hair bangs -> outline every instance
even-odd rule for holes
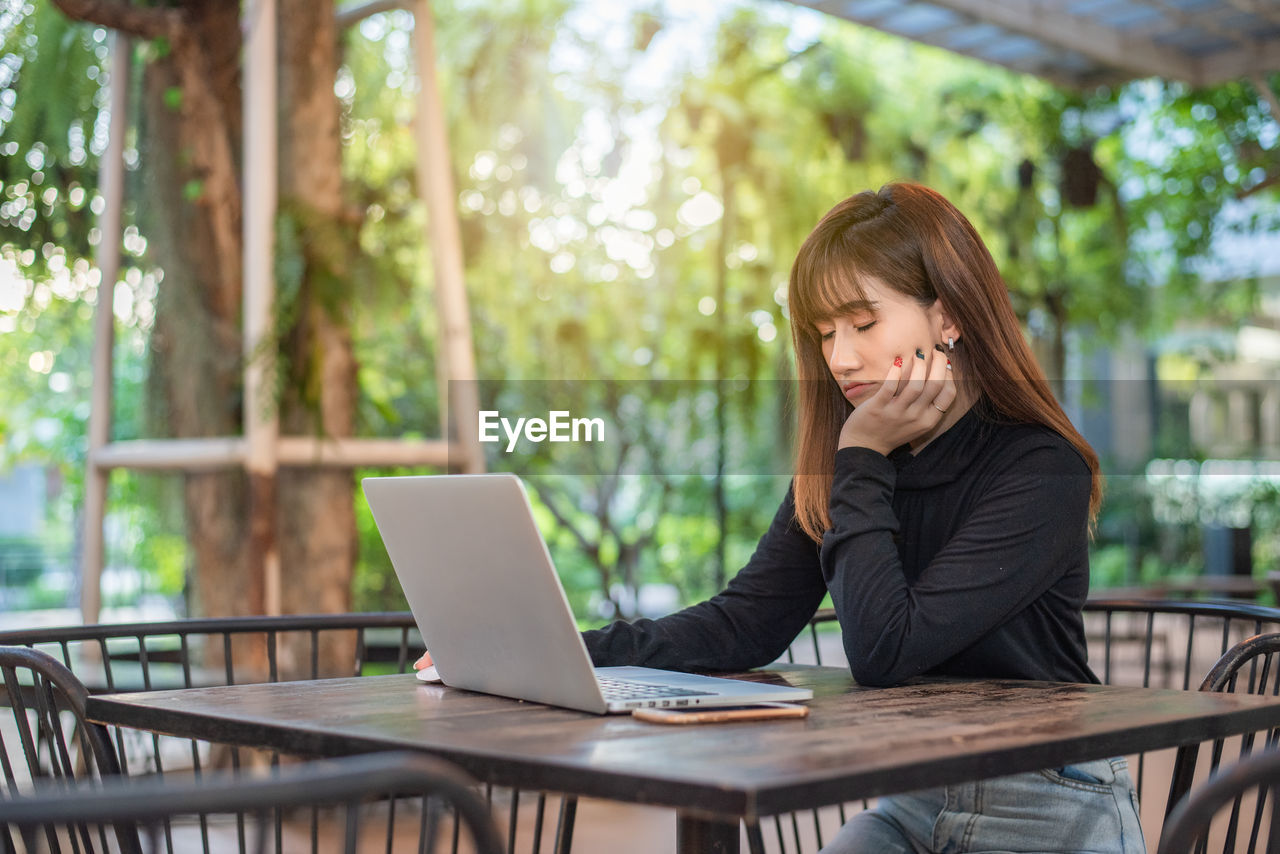
[[[797,269],[798,276],[793,279],[790,308],[792,323],[806,335],[817,338],[816,325],[869,304],[857,264],[850,258],[833,259],[829,257],[817,263],[805,265],[806,269]]]

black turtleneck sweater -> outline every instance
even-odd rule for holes
[[[904,446],[887,457],[866,448],[844,448],[836,453],[830,512],[832,523],[820,546],[798,528],[791,490],[749,562],[716,597],[661,619],[621,623],[583,634],[596,665],[633,664],[683,670],[743,670],[774,662],[804,628],[828,590],[832,596],[852,674],[864,686],[892,685],[918,675],[1098,682],[1088,667],[1081,612],[1088,590],[1087,520],[1091,481],[1086,463],[1063,437],[1041,426],[996,422],[980,403],[914,456]]]

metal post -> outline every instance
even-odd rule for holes
[[[444,114],[435,69],[434,29],[430,4],[425,0],[415,0],[411,6],[415,17],[414,50],[419,81],[415,127],[417,150],[417,186],[428,212],[428,238],[433,262],[440,319],[440,353],[445,371],[437,371],[445,413],[444,436],[454,437],[460,449],[460,468],[467,472],[482,472],[484,464],[476,426],[479,407],[475,365],[465,284],[460,232]]]
[[[243,332],[245,367],[244,390],[244,429],[247,445],[245,462],[249,485],[249,559],[251,568],[261,576],[262,588],[249,593],[251,612],[274,614],[281,613],[281,580],[276,518],[276,489],[278,422],[274,386],[274,356],[271,332],[274,294],[273,264],[274,234],[278,191],[277,170],[277,17],[275,0],[250,0],[245,5],[244,46],[244,201],[243,234],[244,251]]]
[[[100,164],[99,185],[105,204],[99,223],[101,239],[97,249],[97,265],[101,275],[95,308],[92,365],[91,407],[89,417],[86,489],[83,513],[83,531],[80,602],[82,619],[86,624],[99,622],[101,606],[101,580],[105,551],[103,526],[109,470],[97,464],[96,453],[110,441],[113,405],[114,288],[120,268],[122,236],[122,210],[124,175],[124,140],[128,125],[128,98],[131,46],[130,38],[114,30],[110,37],[110,121],[108,143]]]

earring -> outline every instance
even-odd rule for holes
[[[954,337],[948,337],[948,348],[951,352],[955,350],[955,341]]]

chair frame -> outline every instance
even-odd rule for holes
[[[358,822],[354,806],[368,797],[419,796],[440,798],[448,802],[471,832],[478,854],[506,854],[504,846],[485,801],[478,794],[475,782],[452,764],[433,757],[408,753],[379,753],[339,759],[307,762],[255,780],[223,775],[179,784],[153,779],[140,782],[124,778],[99,786],[72,789],[62,788],[46,793],[0,800],[0,826],[16,827],[24,839],[33,840],[41,827],[50,833],[52,826],[113,825],[123,850],[141,850],[136,824],[155,824],[179,815],[227,813],[257,813],[260,817],[272,810],[328,804],[347,804],[346,851],[356,852]],[[420,839],[434,837],[437,817],[432,812],[425,817]],[[258,851],[266,849],[265,821],[259,820]]]
[[[86,713],[87,689],[67,667],[45,652],[20,646],[0,646],[0,672],[3,676],[4,690],[0,696],[11,709],[18,742],[33,786],[65,790],[70,787],[113,777],[120,779],[120,765],[106,727],[88,721]],[[9,799],[20,795],[14,758],[10,756],[10,747],[0,739],[0,764]],[[74,849],[92,850],[92,838],[82,826],[71,842]],[[0,823],[0,851],[9,852],[15,848],[7,827]],[[121,854],[141,854],[135,840],[131,845],[128,835],[121,837]],[[59,848],[56,837],[51,835],[46,839],[49,849],[55,851]],[[64,712],[73,715],[73,726],[69,731],[63,720]],[[48,763],[42,760],[41,745],[49,745]],[[72,748],[78,740],[81,751],[78,756],[73,756]],[[26,844],[27,850],[36,850],[33,837]],[[26,684],[20,673],[29,674],[31,684]],[[0,804],[7,804],[6,795],[0,795]]]
[[[349,630],[356,633],[356,655],[353,675],[360,675],[374,657],[369,653],[381,646],[369,644],[367,632],[372,629],[392,629],[401,633],[395,659],[397,672],[408,672],[413,651],[426,648],[420,643],[411,643],[411,632],[416,632],[416,624],[410,612],[371,612],[363,613],[197,618],[163,621],[21,629],[0,632],[0,645],[33,646],[57,645],[61,650],[65,664],[70,668],[72,661],[70,644],[87,643],[96,645],[104,663],[114,660],[108,645],[111,640],[131,639],[137,642],[139,661],[143,668],[143,683],[140,690],[152,690],[149,664],[173,659],[173,650],[149,651],[145,641],[150,638],[173,637],[178,639],[183,667],[183,688],[197,685],[190,666],[190,639],[194,636],[221,636],[223,641],[225,684],[238,684],[231,647],[233,637],[259,635],[267,640],[267,681],[280,682],[277,639],[282,634],[307,632],[311,636],[310,679],[319,677],[319,637],[321,633]],[[116,686],[114,670],[107,666],[105,690],[112,693],[129,689]]]
[[[1103,641],[1102,672],[1097,673],[1103,684],[1111,684],[1112,647],[1120,638],[1114,634],[1113,615],[1126,613],[1146,616],[1143,655],[1143,687],[1150,687],[1155,646],[1154,631],[1156,614],[1186,617],[1187,624],[1187,640],[1182,655],[1181,689],[1193,690],[1192,660],[1198,621],[1221,620],[1223,624],[1219,655],[1225,654],[1233,644],[1230,638],[1233,627],[1249,635],[1261,635],[1269,624],[1280,628],[1280,609],[1244,602],[1213,600],[1192,601],[1184,600],[1108,599],[1088,599],[1083,607],[1084,614],[1103,614],[1106,618]]]
[[[1198,690],[1212,692],[1235,692],[1241,672],[1247,664],[1249,668],[1246,692],[1252,694],[1269,693],[1274,697],[1280,696],[1280,672],[1272,672],[1273,665],[1280,670],[1280,632],[1252,636],[1236,644],[1223,655],[1202,681]],[[1198,761],[1200,745],[1186,745],[1178,749],[1171,778],[1166,813],[1166,824],[1191,791]],[[1209,775],[1211,781],[1218,778],[1225,739],[1214,739],[1211,743]],[[1253,754],[1257,733],[1249,733],[1242,737],[1240,750],[1243,763]],[[1274,753],[1280,741],[1280,727],[1265,733],[1263,753]],[[1234,848],[1235,825],[1239,809],[1238,801],[1233,813],[1227,851]],[[1273,823],[1272,844],[1280,849],[1280,838]]]
[[[1280,790],[1280,751],[1272,749],[1249,756],[1222,771],[1180,801],[1169,814],[1159,841],[1158,854],[1181,854],[1192,851],[1195,840],[1208,830],[1213,818],[1221,808],[1240,799],[1249,789],[1260,788],[1259,798],[1270,797],[1272,801],[1272,814],[1269,823],[1267,853],[1280,851],[1280,809],[1275,808]],[[1248,850],[1255,850],[1252,844]]]
[[[84,645],[103,666],[103,684],[90,686],[89,691],[110,693],[201,686],[200,673],[192,667],[193,646],[200,637],[221,640],[223,663],[218,679],[207,684],[239,684],[246,681],[280,682],[295,678],[321,678],[320,639],[341,632],[354,634],[355,654],[350,676],[362,676],[372,663],[394,664],[395,672],[409,672],[413,662],[424,649],[412,613],[403,611],[178,619],[174,620],[22,629],[0,632],[0,644],[56,649],[66,667],[75,667],[74,645]],[[309,659],[302,676],[282,676],[279,653],[281,637],[301,634],[309,637]],[[247,674],[236,666],[233,645],[235,639],[257,637],[265,640],[265,672]],[[576,815],[576,797],[563,796],[553,842],[557,854],[569,854]],[[547,794],[539,791],[536,802],[533,854],[540,852]],[[151,667],[157,664],[182,665],[175,684],[155,685]],[[509,848],[514,849],[521,792],[512,788],[509,807]],[[142,670],[138,684],[124,684],[114,665],[132,661]],[[123,774],[130,775],[129,756],[121,729],[114,728],[115,742]],[[160,737],[152,733],[148,761],[154,761],[156,774],[166,773],[161,756]],[[204,773],[197,745],[191,742],[191,764],[196,773]],[[239,749],[230,749],[230,760],[234,770],[240,769]],[[380,641],[369,633],[380,632],[394,637],[394,641]],[[495,787],[485,785],[486,797],[492,802]],[[120,650],[121,643],[128,643],[129,649]]]
[[[79,735],[89,749],[98,775],[112,776],[121,774],[121,767],[105,726],[87,721],[86,713],[87,689],[67,667],[43,651],[22,647],[0,646],[0,670],[4,677],[6,705],[13,709],[15,725],[24,756],[33,779],[48,777],[67,779],[74,776],[74,764],[68,750],[67,736],[58,714],[65,709],[74,715]],[[16,793],[15,775],[7,751],[0,751],[5,780],[11,794]],[[53,752],[48,775],[40,761],[39,744],[47,740]],[[17,674],[20,669],[33,674],[33,686],[23,686]],[[33,732],[27,717],[28,710],[37,714],[37,730]]]

